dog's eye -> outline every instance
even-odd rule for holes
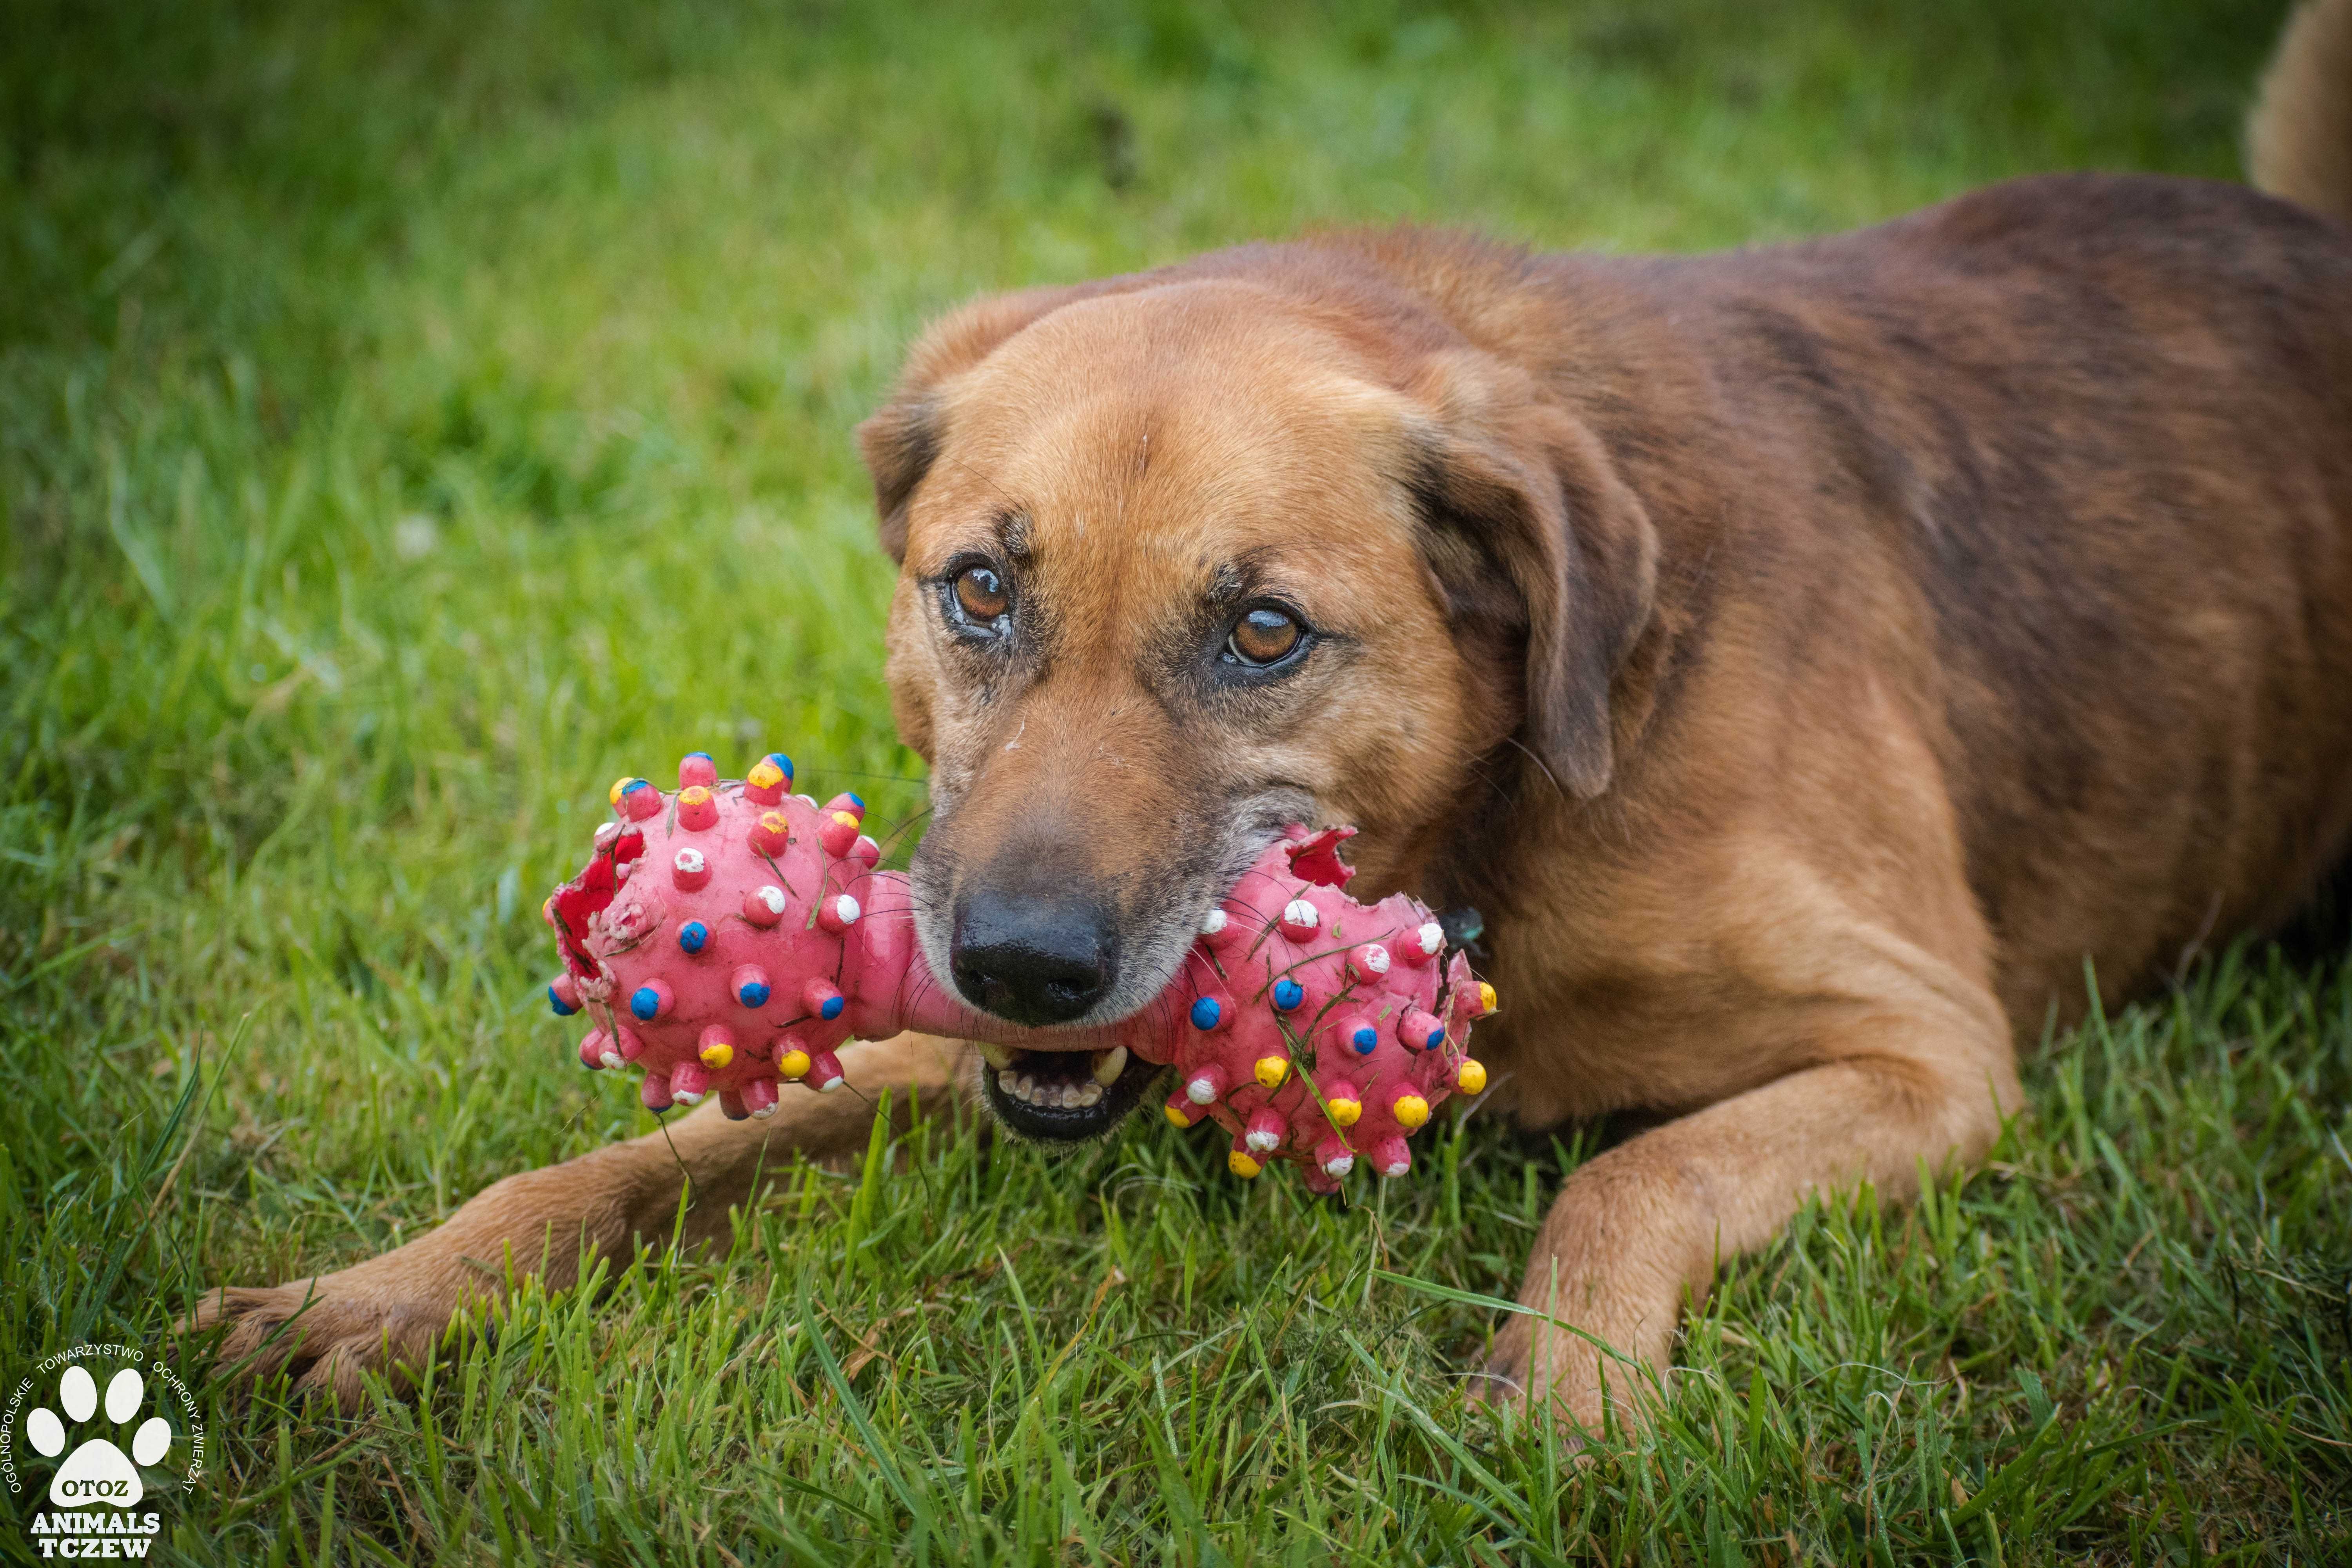
[[[987,566],[975,564],[965,568],[954,580],[953,590],[958,607],[971,621],[982,625],[992,624],[1005,615],[1009,608],[1009,595],[998,574]]]
[[[1248,611],[1234,626],[1227,641],[1228,655],[1247,665],[1263,667],[1279,663],[1297,648],[1305,632],[1298,620],[1280,610],[1264,606]]]

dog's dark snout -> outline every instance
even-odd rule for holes
[[[1037,1026],[1065,1023],[1083,1016],[1108,992],[1116,974],[1118,938],[1112,912],[1097,900],[1037,894],[1014,887],[984,884],[967,890],[957,900],[950,953],[953,982],[965,999],[981,1009],[1018,1023]]]

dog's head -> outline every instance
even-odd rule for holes
[[[1526,373],[1471,347],[1420,302],[1370,280],[1268,283],[1241,267],[1220,275],[1175,272],[983,300],[943,320],[920,342],[892,400],[860,429],[887,547],[902,565],[890,619],[888,673],[901,732],[931,763],[931,819],[912,868],[926,956],[973,1005],[1029,1026],[1112,1022],[1158,995],[1232,881],[1287,822],[1357,824],[1353,859],[1372,890],[1405,886],[1449,834],[1449,817],[1482,757],[1515,740],[1570,792],[1596,795],[1612,776],[1611,677],[1646,617],[1654,548],[1646,521],[1587,428],[1545,400]],[[1142,1063],[996,1055],[989,1098],[1015,1131],[1066,1139],[1107,1130],[1150,1083]]]

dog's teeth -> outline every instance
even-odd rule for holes
[[[1011,1067],[1014,1059],[1013,1052],[1008,1047],[990,1042],[982,1042],[979,1047],[982,1055],[990,1065],[1001,1071]]]
[[[1103,1101],[1108,1083],[1115,1082],[1128,1062],[1128,1052],[1123,1047],[1095,1055],[1091,1077],[1071,1079],[1047,1078],[1043,1079],[1029,1072],[1016,1072],[1008,1067],[992,1068],[992,1078],[998,1089],[1007,1098],[1042,1109],[1078,1110],[1094,1107]]]

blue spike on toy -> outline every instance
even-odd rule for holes
[[[856,808],[862,813],[866,807],[866,804],[861,797],[855,793],[845,791],[844,795],[846,799],[853,803]]]
[[[788,755],[779,752],[768,754],[767,760],[775,764],[783,773],[788,781],[793,776],[794,771],[793,761]]]
[[[845,999],[839,995],[833,995],[824,1001],[820,1009],[820,1017],[826,1021],[832,1021],[839,1017],[845,1005]]]
[[[1351,1037],[1351,1044],[1360,1055],[1369,1055],[1375,1049],[1378,1042],[1377,1031],[1370,1025],[1358,1026]]]
[[[641,986],[631,995],[630,1005],[632,1013],[640,1019],[648,1021],[654,1018],[657,1013],[660,1005],[658,994],[650,986]]]
[[[1286,977],[1276,982],[1273,989],[1273,1005],[1278,1011],[1286,1012],[1296,1009],[1304,1000],[1304,988],[1293,979]]]
[[[1195,1000],[1190,1010],[1190,1020],[1197,1030],[1207,1031],[1216,1028],[1221,1017],[1221,1006],[1214,997],[1203,996]]]
[[[748,1007],[757,1008],[764,1005],[770,997],[771,986],[763,982],[754,982],[741,985],[737,994],[739,1002]],[[827,1014],[828,1018],[834,1015]]]
[[[678,946],[688,953],[699,953],[709,940],[709,930],[703,922],[697,921],[690,921],[680,926],[677,936]]]
[[[556,1016],[572,1016],[580,1009],[565,1005],[553,984],[550,984],[547,993],[551,1009]]]

